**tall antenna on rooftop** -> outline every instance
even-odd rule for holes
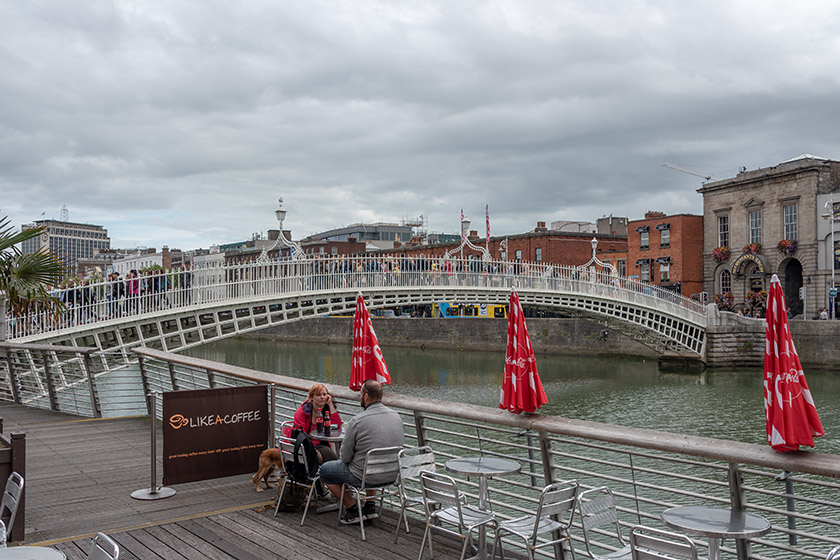
[[[63,222],[68,222],[69,220],[69,212],[66,206],[67,205],[63,205],[61,210],[60,219]]]

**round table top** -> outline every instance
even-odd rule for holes
[[[703,536],[722,538],[747,538],[760,536],[765,534],[771,530],[771,525],[768,520],[756,514],[743,511],[737,511],[727,508],[700,506],[681,506],[662,511],[661,518],[664,523],[672,528]]]
[[[315,440],[333,442],[341,442],[344,436],[343,431],[339,429],[331,429],[331,433],[330,436],[325,436],[324,433],[319,433],[315,431],[310,432],[309,437]]]
[[[490,478],[493,476],[511,474],[519,472],[521,466],[518,462],[504,458],[481,456],[483,457],[468,457],[451,459],[445,463],[446,470],[457,474],[472,476],[484,476]]]
[[[19,546],[0,549],[0,559],[37,560],[66,560],[66,555],[60,551],[52,548],[39,546]]]

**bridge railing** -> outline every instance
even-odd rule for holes
[[[575,478],[585,488],[609,485],[616,497],[624,534],[634,524],[660,525],[659,514],[666,508],[678,505],[705,505],[746,508],[771,520],[773,532],[756,540],[723,542],[723,558],[781,559],[824,558],[828,550],[840,543],[840,456],[818,453],[781,454],[763,446],[542,415],[513,415],[495,408],[431,400],[395,394],[399,387],[386,389],[385,404],[399,411],[404,420],[408,445],[431,445],[440,467],[450,457],[480,455],[512,458],[522,465],[521,473],[491,481],[490,502],[494,513],[504,519],[534,511],[540,490],[548,483]],[[149,349],[136,349],[141,359],[144,386],[151,390],[164,391],[236,386],[247,384],[268,384],[273,387],[276,431],[280,421],[290,418],[304,398],[312,382]],[[356,393],[342,386],[329,386],[345,422],[359,411]],[[473,502],[477,497],[477,481],[460,479],[459,484]],[[572,534],[574,547],[582,553],[581,533],[577,519]],[[505,545],[512,548],[522,545],[513,540]],[[701,550],[708,543],[696,537]],[[600,553],[609,551],[605,542]],[[154,413],[160,419],[160,405]]]
[[[525,262],[411,258],[393,258],[352,256],[314,258],[303,261],[276,260],[265,263],[214,264],[177,271],[160,271],[135,278],[95,283],[84,281],[79,285],[59,287],[51,292],[61,302],[61,306],[42,306],[9,313],[5,316],[7,338],[16,339],[94,324],[103,321],[165,312],[193,306],[204,306],[233,300],[352,289],[407,288],[427,289],[445,287],[534,290],[549,293],[586,295],[665,310],[699,324],[705,324],[705,311],[701,303],[657,286],[634,280],[612,276],[600,269]]]

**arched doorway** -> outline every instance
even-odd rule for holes
[[[803,269],[801,264],[796,258],[789,258],[780,263],[779,270],[779,274],[783,289],[785,299],[785,303],[791,318],[804,313],[803,301],[799,297],[799,290],[803,285]]]

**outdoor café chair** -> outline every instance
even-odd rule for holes
[[[548,485],[542,490],[535,515],[528,515],[518,518],[500,522],[495,537],[491,558],[495,558],[495,552],[498,545],[502,560],[504,560],[504,551],[500,541],[504,532],[508,532],[520,537],[525,541],[529,559],[534,560],[534,551],[538,548],[565,542],[569,543],[569,548],[572,560],[575,558],[574,552],[569,531],[572,525],[579,488],[578,482],[573,479]],[[558,531],[558,538],[537,544],[539,534],[549,533]]]
[[[2,542],[0,542],[0,549],[6,548],[7,547],[6,538],[7,533],[6,532],[6,527],[5,523],[1,520],[0,521],[0,534],[2,537]]]
[[[602,486],[578,493],[578,512],[587,554],[595,560],[629,560],[631,556],[630,545],[626,543],[622,535],[613,495],[608,487]],[[618,541],[618,545],[613,551],[603,554],[597,554],[593,552],[593,546],[602,547],[600,542],[596,543],[594,539],[596,530],[601,534],[605,534],[604,526],[611,530],[605,532]]]
[[[829,551],[829,552],[826,558],[826,560],[840,560],[840,546],[838,546]]]
[[[106,535],[100,532],[93,539],[91,547],[87,556],[87,560],[117,560],[119,557],[119,547],[116,542]]]
[[[6,542],[10,536],[14,525],[17,512],[24,486],[24,480],[22,476],[16,472],[12,472],[8,478],[0,506],[0,518],[4,517],[7,509],[9,512],[9,521],[6,528],[4,542]]]
[[[430,557],[433,557],[432,533],[433,529],[464,540],[460,560],[464,559],[474,529],[489,525],[498,526],[494,514],[463,504],[461,494],[454,479],[446,475],[433,472],[420,472],[420,482],[425,508],[426,526],[418,560],[422,560],[424,548],[428,538]],[[443,523],[456,526],[455,530],[446,528]],[[438,504],[440,509],[434,509]]]
[[[360,488],[344,483],[339,496],[343,497],[346,489],[352,493],[359,512],[359,522],[362,540],[366,540],[364,525],[364,516],[362,512],[364,504],[368,501],[366,494],[369,489],[379,494],[380,508],[384,495],[390,495],[389,487],[393,485],[393,482],[382,484],[373,484],[369,483],[369,477],[394,472],[398,462],[398,453],[403,448],[395,446],[393,447],[371,449],[366,453]],[[345,509],[343,499],[339,498],[339,520],[341,518]]]
[[[695,545],[692,540],[685,536],[680,534],[638,525],[631,528],[630,537],[631,556],[632,560],[698,560],[698,554]]]
[[[418,506],[423,506],[422,494],[416,484],[419,484],[419,476],[421,472],[436,472],[435,455],[431,448],[427,446],[418,447],[403,449],[398,453],[398,457],[400,472],[397,493],[400,503],[400,513],[397,521],[394,542],[397,542],[401,525],[404,520],[406,533],[410,533],[406,510]]]
[[[310,466],[305,451],[299,446],[297,462],[303,465],[305,473],[303,480],[298,480],[289,473],[287,466],[295,462],[295,439],[285,435],[283,429],[293,427],[293,422],[283,422],[281,426],[281,434],[277,439],[277,444],[280,451],[282,462],[281,476],[282,482],[278,490],[277,503],[275,507],[274,516],[276,517],[279,511],[286,486],[299,487],[303,488],[306,495],[304,502],[304,509],[300,525],[304,524],[319,476],[318,474],[310,475]]]

